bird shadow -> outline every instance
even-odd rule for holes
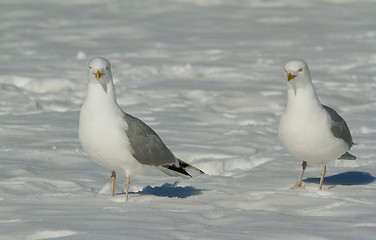
[[[193,187],[189,186],[182,187],[178,186],[177,185],[177,181],[172,184],[168,183],[167,183],[160,186],[151,187],[150,185],[146,186],[142,191],[136,192],[135,193],[135,194],[146,195],[152,195],[161,197],[176,198],[185,198],[196,195],[200,195],[203,191],[201,189],[197,189]]]
[[[323,184],[328,185],[344,185],[348,186],[357,185],[364,185],[369,184],[375,181],[376,179],[376,178],[369,173],[368,172],[350,171],[351,172],[346,172],[330,176],[325,177],[324,182]],[[320,178],[307,178],[302,181],[309,183],[315,183],[319,184],[320,180]]]

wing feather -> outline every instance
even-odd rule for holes
[[[129,138],[130,144],[134,152],[132,156],[141,163],[146,165],[159,166],[172,164],[177,163],[176,157],[172,153],[163,142],[159,136],[146,124],[139,119],[128,114],[124,113],[123,119],[127,122],[128,127],[126,131],[127,137]]]
[[[344,119],[333,109],[327,106],[323,105],[322,105],[326,111],[327,111],[331,118],[332,122],[331,130],[334,136],[343,140],[348,144],[350,150],[351,146],[352,148],[353,142],[352,137],[349,129]]]

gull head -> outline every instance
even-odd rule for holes
[[[294,91],[295,96],[296,95],[299,88],[304,87],[308,84],[312,84],[311,83],[310,73],[307,65],[304,61],[297,59],[298,60],[293,60],[286,63],[284,67],[284,78],[286,81],[287,85],[290,90],[291,87]]]
[[[104,91],[107,92],[107,84],[112,81],[112,77],[110,63],[108,60],[100,57],[96,57],[89,61],[88,68],[88,75],[90,82],[98,83],[102,86]]]

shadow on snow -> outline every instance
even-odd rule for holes
[[[176,182],[173,184],[167,183],[160,186],[151,187],[150,185],[146,186],[143,190],[135,193],[135,194],[146,195],[151,195],[163,197],[176,198],[186,198],[195,195],[200,195],[202,192],[202,190],[194,188],[194,187],[187,186],[183,187],[176,186],[178,182]]]
[[[375,181],[376,178],[369,173],[365,172],[352,171],[325,177],[324,182],[323,184],[328,185],[364,185],[369,184]],[[320,178],[308,178],[303,180],[304,182],[311,183],[315,183],[319,184],[320,180]]]

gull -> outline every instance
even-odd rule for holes
[[[205,172],[177,158],[167,147],[156,133],[147,125],[139,119],[124,112],[119,106],[116,99],[114,85],[109,61],[100,57],[96,57],[89,62],[88,71],[88,75],[89,81],[87,95],[80,112],[79,129],[79,138],[82,146],[90,158],[102,166],[111,170],[112,174],[112,186],[111,195],[115,196],[115,191],[116,171],[123,171],[127,175],[126,184],[126,195],[125,200],[128,201],[128,192],[130,184],[130,177],[157,168],[169,175],[174,176],[180,176],[184,178],[189,178],[192,176],[185,170],[193,170],[202,174]]]
[[[288,99],[286,108],[281,118],[278,133],[281,144],[290,154],[296,158],[303,160],[301,173],[297,182],[291,189],[302,188],[302,178],[308,163],[324,165],[321,171],[321,175],[319,188],[321,191],[326,169],[326,164],[331,161],[338,159],[343,159],[354,160],[357,158],[348,152],[354,143],[348,127],[344,120],[336,111],[329,107],[321,104],[315,92],[310,76],[310,72],[306,63],[301,60],[293,60],[286,63],[284,67],[284,76],[287,86],[287,95]]]

